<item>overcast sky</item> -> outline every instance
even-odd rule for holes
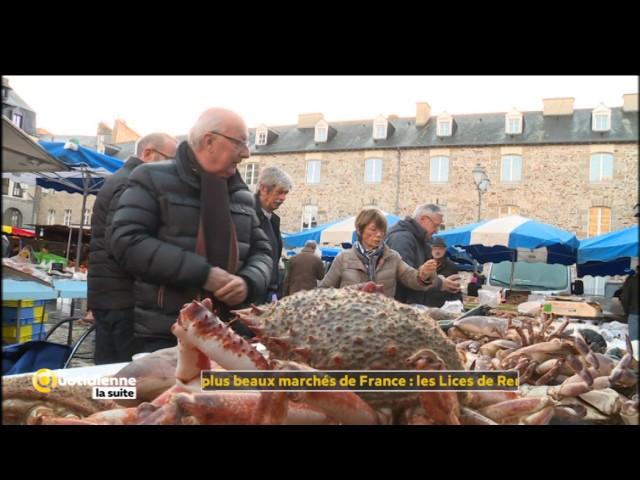
[[[505,112],[514,107],[523,111],[542,110],[542,98],[575,97],[575,108],[593,108],[602,102],[611,107],[622,106],[622,94],[638,92],[638,76],[326,76],[17,76],[7,75],[11,86],[37,114],[37,126],[56,134],[95,135],[98,123],[102,120],[112,127],[115,119],[120,117],[141,136],[158,130],[173,134],[186,134],[201,112],[214,105],[232,109],[244,117],[250,128],[263,123],[270,125],[295,125],[299,113],[323,112],[327,121],[372,119],[379,115],[415,116],[415,102],[424,101],[430,103],[434,116],[445,110],[451,114]]]

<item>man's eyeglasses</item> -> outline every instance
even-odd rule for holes
[[[433,224],[433,225],[436,229],[439,228],[442,224],[442,222],[441,221],[437,221],[435,220],[431,217],[427,215],[424,216]]]
[[[249,149],[250,143],[248,139],[244,140],[239,139],[235,138],[214,130],[210,131],[207,132],[209,133],[216,134],[221,136],[232,142],[236,147],[237,150],[240,151],[245,148]]]
[[[173,158],[173,156],[168,155],[154,148],[151,148],[151,150],[162,156],[165,160],[168,160]]]

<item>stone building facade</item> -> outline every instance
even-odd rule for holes
[[[573,110],[573,99],[545,99],[543,111],[449,116],[445,114],[431,116],[428,104],[418,104],[415,118],[380,118],[368,121],[327,123],[321,114],[301,115],[298,125],[271,127],[261,125],[251,133],[251,156],[239,167],[248,184],[255,184],[260,170],[268,166],[279,166],[292,176],[294,186],[280,210],[283,231],[290,232],[356,214],[364,206],[374,205],[390,213],[408,216],[419,203],[438,203],[445,211],[445,226],[450,228],[478,221],[478,192],[471,172],[477,164],[485,168],[491,183],[481,202],[481,219],[488,219],[515,213],[574,232],[581,238],[635,224],[634,207],[638,200],[638,95],[623,96],[623,106],[610,108],[602,105],[590,110]],[[509,123],[510,118],[520,119],[520,129]],[[607,117],[596,126],[595,119],[602,112]],[[450,124],[440,132],[442,118]]]

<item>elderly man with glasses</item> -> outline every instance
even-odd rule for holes
[[[128,187],[121,198],[113,221],[111,243],[115,256],[128,272],[136,276],[134,288],[136,297],[134,333],[143,340],[142,351],[152,351],[177,344],[170,330],[183,304],[198,298],[211,298],[221,319],[229,320],[231,308],[237,308],[252,302],[260,303],[264,298],[272,270],[271,247],[255,213],[253,196],[237,170],[238,164],[249,155],[247,126],[240,116],[226,109],[212,108],[203,113],[189,132],[188,140],[178,146],[175,161],[142,166],[130,177]],[[232,326],[248,337],[252,334],[235,321]]]
[[[135,154],[128,159],[124,166],[108,179],[101,188],[94,204],[91,222],[92,232],[90,247],[88,278],[88,307],[96,321],[96,343],[94,361],[96,365],[130,361],[137,348],[133,333],[134,300],[133,291],[133,277],[116,263],[110,251],[107,225],[111,225],[112,219],[119,199],[125,189],[127,180],[133,171],[141,165],[169,159],[175,156],[177,144],[176,139],[165,133],[153,133],[138,139],[135,148]]]
[[[387,245],[399,253],[403,261],[414,268],[417,268],[432,258],[431,246],[432,236],[436,233],[443,222],[443,213],[439,206],[434,204],[425,204],[417,207],[412,217],[408,216],[394,225],[389,231],[386,238]],[[411,304],[429,305],[430,290],[425,291],[413,290],[403,285],[398,285],[395,295],[395,299],[404,303]],[[440,290],[455,294],[460,292],[460,286],[457,275],[444,276],[439,275],[442,280]]]

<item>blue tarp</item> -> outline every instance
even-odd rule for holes
[[[2,375],[9,375],[32,372],[45,368],[53,370],[63,368],[65,363],[72,351],[72,347],[65,345],[44,341],[30,341],[25,343],[11,345],[3,348],[2,371]]]
[[[580,241],[577,260],[578,266],[578,276],[590,275],[594,276],[619,275],[629,273],[631,262],[631,258],[639,256],[638,246],[639,226],[634,226],[586,239]]]
[[[544,249],[546,254],[546,263],[556,263],[570,265],[576,263],[578,241],[575,235],[556,227],[519,216],[510,216],[467,225],[448,231],[441,232],[434,236],[443,238],[449,246],[457,246],[461,247],[480,263],[510,261],[518,261],[519,249],[529,250]]]

